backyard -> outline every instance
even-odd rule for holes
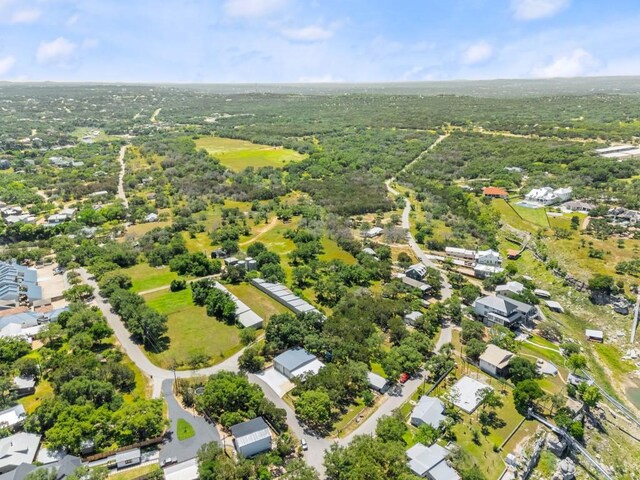
[[[175,365],[179,369],[185,369],[194,366],[208,366],[219,362],[239,351],[242,346],[239,337],[239,329],[235,326],[226,324],[208,316],[204,308],[193,304],[190,288],[177,292],[166,290],[151,293],[144,296],[148,305],[158,311],[168,316],[168,348],[159,353],[151,352],[146,352],[149,358],[157,365],[163,368],[171,368]]]

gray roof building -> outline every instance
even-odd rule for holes
[[[26,418],[26,412],[24,408],[20,403],[14,406],[4,410],[0,412],[0,426],[4,426],[6,427],[13,428],[21,424]]]
[[[368,372],[368,380],[370,388],[371,388],[383,394],[388,388],[388,381],[383,377],[373,372]]]
[[[251,279],[251,284],[269,296],[297,314],[311,312],[319,312],[315,307],[299,297],[282,284],[268,282],[260,278]]]
[[[411,417],[411,424],[417,427],[423,424],[427,424],[435,428],[439,428],[440,422],[447,418],[443,415],[444,409],[444,403],[436,397],[422,396],[414,408]]]
[[[479,317],[489,326],[497,324],[509,327],[514,326],[522,321],[533,318],[537,315],[537,311],[534,306],[500,295],[495,296],[490,295],[476,299],[472,305],[477,316]]]
[[[406,452],[409,459],[409,467],[415,475],[433,480],[458,480],[461,478],[456,471],[446,463],[446,459],[449,452],[438,444],[434,444],[428,447],[418,442]]]
[[[302,348],[288,350],[275,357],[273,361],[275,370],[285,375],[288,379],[294,377],[294,372],[311,363],[317,360],[317,358]]]
[[[40,444],[41,436],[24,432],[20,432],[5,438],[0,439],[0,475],[14,470],[19,466],[23,464],[32,464],[35,458]]]
[[[271,449],[272,441],[271,431],[262,417],[258,417],[251,420],[232,426],[231,431],[234,438],[234,444],[238,453],[246,457],[250,457],[257,454]]]
[[[139,464],[141,461],[141,450],[138,448],[125,451],[116,453],[115,458],[116,463],[118,468],[121,468],[133,465]]]

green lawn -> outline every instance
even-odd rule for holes
[[[195,436],[195,431],[192,425],[184,419],[180,418],[177,422],[177,436],[178,440],[182,441]]]
[[[149,475],[157,471],[161,471],[159,465],[156,463],[135,468],[131,468],[119,473],[115,473],[109,476],[109,480],[136,480],[140,478],[146,478],[146,475]]]
[[[492,201],[492,206],[500,213],[502,221],[508,223],[518,229],[533,232],[541,228],[548,229],[549,225],[543,208],[536,209],[523,207],[516,205],[514,201],[509,203],[513,208],[512,210],[506,201],[501,199],[496,199]]]
[[[250,284],[243,283],[245,284],[233,285],[225,285],[226,288],[251,308],[254,312],[265,320],[268,320],[272,315],[290,312],[289,310],[281,304],[277,302]]]
[[[218,159],[225,166],[236,171],[240,171],[248,167],[282,167],[292,161],[298,161],[307,157],[293,150],[265,145],[255,144],[248,141],[216,137],[212,136],[205,136],[195,141],[198,148],[203,148]]]
[[[333,260],[340,260],[348,264],[355,264],[356,260],[350,253],[340,248],[336,242],[326,237],[323,237],[321,242],[323,246],[324,250],[323,254],[319,256],[320,260],[328,261]]]
[[[169,270],[169,267],[152,267],[145,263],[133,266],[127,269],[123,269],[122,272],[128,275],[132,278],[133,285],[132,290],[135,292],[140,292],[163,286],[169,285],[171,281],[178,278],[178,274]]]
[[[205,355],[209,357],[206,365],[211,365],[219,362],[235,353],[242,347],[239,338],[239,329],[235,326],[226,324],[206,315],[205,308],[193,305],[190,289],[177,292],[172,292],[168,290],[158,291],[144,296],[149,306],[168,316],[168,331],[167,336],[170,340],[169,347],[160,353],[147,352],[148,356],[155,364],[164,368],[170,368],[175,364],[180,368],[188,368],[194,356],[199,355]]]
[[[48,381],[43,379],[38,384],[36,387],[36,390],[34,394],[22,398],[17,401],[20,403],[28,414],[32,413],[42,402],[44,399],[53,397],[54,395],[52,385]]]

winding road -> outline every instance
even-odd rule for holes
[[[96,294],[91,303],[98,307],[113,330],[118,341],[127,355],[151,381],[153,398],[165,397],[170,406],[170,413],[172,424],[176,422],[176,415],[180,418],[186,414],[177,407],[170,390],[170,386],[173,378],[186,378],[198,376],[208,376],[223,370],[239,372],[238,359],[242,351],[213,366],[201,369],[172,371],[154,365],[134,342],[119,316],[111,312],[110,303]],[[247,376],[251,382],[261,387],[266,397],[278,407],[287,411],[287,423],[296,436],[306,439],[309,447],[304,453],[305,460],[322,474],[324,470],[323,461],[325,452],[332,444],[347,445],[355,435],[374,434],[378,419],[390,413],[411,398],[424,381],[419,375],[400,386],[400,392],[397,396],[388,394],[374,413],[361,423],[356,430],[344,438],[336,440],[316,436],[300,424],[292,408],[277,395],[268,385],[255,375],[251,374]],[[97,282],[85,268],[79,268],[78,271],[83,281],[98,291]],[[437,344],[437,348],[451,339],[450,327],[443,329]],[[181,451],[180,458],[185,455]]]
[[[401,223],[402,227],[407,233],[408,244],[418,260],[426,266],[439,270],[441,270],[439,266],[426,256],[425,252],[421,249],[410,231],[410,221],[411,203],[409,199],[405,197],[405,206],[403,210]],[[414,164],[427,152],[435,147],[449,135],[447,134],[438,136],[440,137],[424,151],[402,169],[399,173],[404,171]],[[446,276],[442,274],[442,285],[441,289],[442,301],[450,298],[452,294],[452,288]],[[395,182],[396,177],[392,177],[385,182],[386,188],[390,194],[397,196],[402,194],[390,185]]]

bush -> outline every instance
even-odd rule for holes
[[[186,289],[187,284],[185,280],[177,279],[175,279],[171,281],[170,286],[170,290],[171,292],[175,292],[180,291]]]

